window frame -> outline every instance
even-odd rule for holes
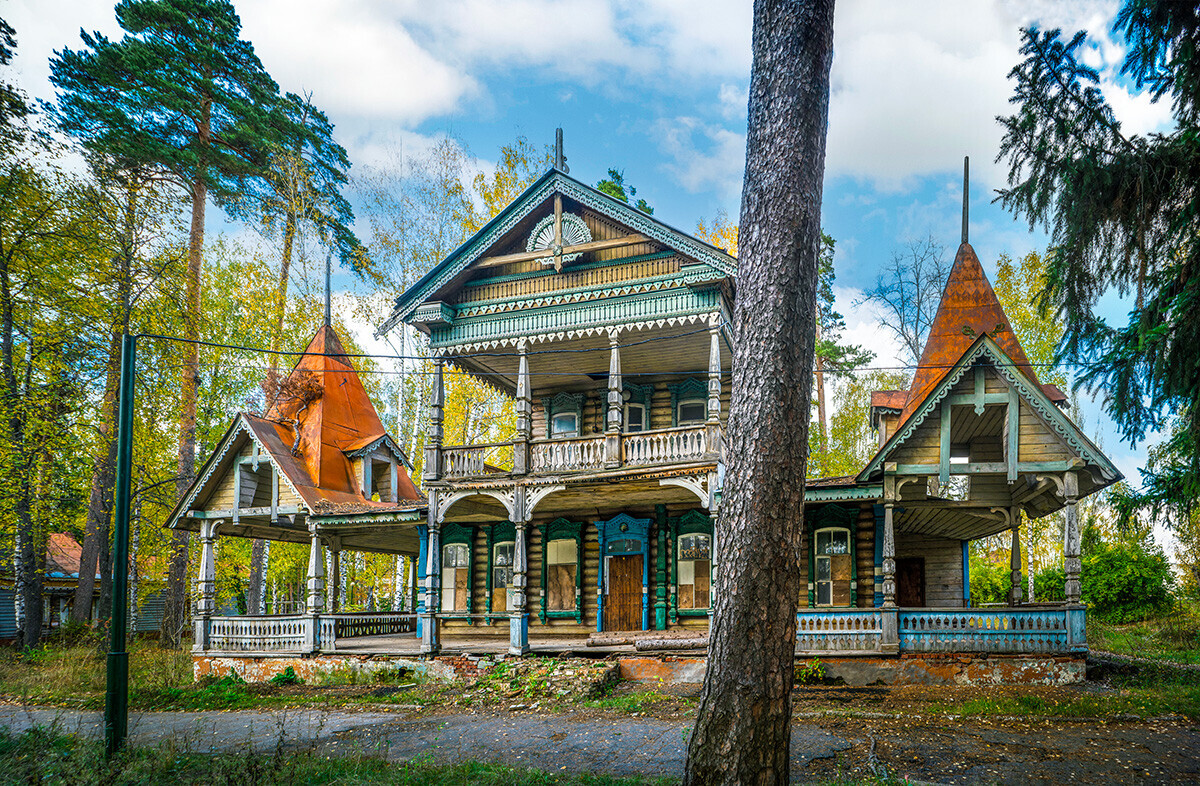
[[[539,533],[541,546],[541,576],[540,599],[538,616],[540,623],[545,624],[549,618],[574,619],[578,624],[583,622],[583,595],[582,591],[584,566],[583,522],[574,522],[562,517],[535,526]],[[573,540],[576,545],[576,560],[575,599],[574,608],[569,610],[552,610],[548,608],[548,585],[549,565],[548,561],[549,543],[561,540]]]
[[[814,514],[807,532],[808,583],[807,588],[808,608],[858,608],[857,543],[857,508],[849,509],[837,504],[825,504]],[[850,579],[850,599],[848,606],[838,606],[818,603],[817,566],[816,541],[818,533],[826,530],[845,530],[847,534],[851,570]],[[832,602],[832,582],[830,596]]]
[[[494,588],[495,552],[497,546],[509,542],[514,543],[514,560],[515,562],[516,529],[512,522],[505,521],[493,525],[487,529],[487,571],[485,580],[486,602],[486,615],[507,618],[510,612],[506,610],[500,611],[494,608],[493,592]]]
[[[692,426],[703,424],[707,419],[707,405],[708,393],[707,382],[696,378],[691,378],[669,386],[671,397],[671,407],[672,427],[677,427],[685,425]],[[681,423],[679,410],[683,404],[700,403],[704,408],[704,415],[700,420]]]
[[[438,580],[439,580],[438,615],[448,618],[459,617],[472,614],[474,595],[474,533],[471,527],[449,522],[442,525],[441,530]],[[466,607],[465,611],[442,611],[446,589],[444,580],[446,547],[460,545],[466,548],[468,577]]]
[[[545,422],[545,438],[550,439],[568,439],[581,437],[583,433],[583,408],[584,394],[575,394],[560,392],[554,396],[542,399]],[[559,415],[567,415],[574,414],[576,427],[574,434],[554,434],[554,418]]]
[[[627,381],[624,385],[623,396],[624,400],[623,421],[623,430],[628,433],[636,433],[650,430],[651,401],[653,393],[653,385],[641,385]],[[639,429],[630,429],[631,422],[630,407],[640,407],[642,412]]]
[[[717,542],[713,519],[699,510],[691,510],[668,520],[671,543],[668,553],[670,561],[670,573],[668,589],[670,596],[668,612],[670,624],[676,624],[681,617],[707,617],[711,616],[715,595],[716,550]],[[710,587],[709,607],[702,609],[684,609],[679,607],[678,578],[679,556],[679,542],[681,538],[696,534],[707,535],[710,539]]]

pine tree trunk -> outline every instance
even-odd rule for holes
[[[821,206],[832,45],[833,0],[755,0],[746,166],[740,222],[742,236],[734,326],[736,341],[727,456],[729,463],[718,525],[720,550],[708,663],[696,724],[689,742],[684,784],[784,784],[789,781],[791,696],[793,682],[803,525],[803,503],[815,341],[815,316]]]
[[[179,424],[179,446],[176,484],[178,497],[183,498],[194,479],[198,377],[198,347],[194,342],[183,343],[183,366],[181,382],[181,404]],[[201,308],[202,257],[207,189],[205,177],[201,172],[192,184],[192,205],[185,301],[185,338],[198,341]],[[189,534],[176,530],[171,537],[162,637],[164,647],[177,648],[180,644],[187,617],[187,579]]]

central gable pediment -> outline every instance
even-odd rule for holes
[[[607,297],[660,288],[671,278],[692,285],[732,277],[737,267],[732,256],[556,170],[551,170],[399,298],[392,313],[377,331],[380,336],[402,321],[424,325],[447,324],[462,314],[486,313],[490,309],[543,305],[585,299],[600,285],[608,285]],[[562,216],[562,253],[553,254],[555,212]]]

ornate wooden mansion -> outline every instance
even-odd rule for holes
[[[203,547],[195,628],[197,653],[436,652],[466,647],[513,652],[581,646],[595,632],[624,632],[631,640],[707,627],[715,573],[721,569],[721,537],[714,525],[724,479],[723,438],[732,370],[730,318],[736,293],[736,259],[552,168],[500,214],[399,298],[381,334],[404,322],[426,333],[434,361],[421,492],[410,479],[408,459],[385,430],[331,328],[322,328],[265,417],[239,415],[169,525],[199,533]],[[926,652],[1066,654],[1085,650],[1077,500],[1120,479],[1116,468],[1069,418],[1061,390],[1039,382],[970,245],[963,239],[911,388],[873,394],[870,419],[880,435],[878,452],[857,476],[810,480],[806,492],[805,594],[798,617],[797,654],[893,656]],[[219,534],[310,543],[307,610],[292,616],[216,617],[213,602],[214,540]],[[1065,509],[1065,604],[1022,604],[1019,548],[1013,548],[1013,597],[1005,608],[970,608],[968,542],[1011,530],[1015,545],[1020,513],[1037,518]],[[421,592],[416,614],[341,614],[325,586],[325,549],[377,551],[418,557]],[[497,444],[444,444],[443,375],[448,365],[512,396],[518,420],[511,440]]]

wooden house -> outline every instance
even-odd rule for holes
[[[338,637],[412,629],[396,615],[328,622],[320,600],[322,546],[420,555],[419,651],[466,646],[522,654],[550,641],[560,650],[597,632],[706,631],[721,561],[721,532],[714,526],[724,483],[723,433],[728,413],[737,264],[732,256],[553,169],[401,296],[380,334],[404,322],[427,334],[433,365],[421,497],[329,327],[320,332],[297,368],[321,371],[285,386],[294,393],[261,418],[241,414],[177,512],[174,524],[212,539],[216,520],[224,533],[310,542],[310,606],[306,632],[270,633],[266,619],[243,639],[198,634],[198,649],[329,650]],[[925,652],[1069,654],[1085,649],[1080,583],[1078,499],[1118,480],[1119,472],[1070,419],[1062,392],[1039,381],[964,234],[933,327],[909,390],[875,392],[870,414],[880,449],[858,475],[808,481],[803,569],[809,578],[798,616],[797,653],[892,657]],[[1013,549],[1014,594],[1007,608],[970,609],[968,542],[1015,529],[1021,513],[1035,517],[1065,509],[1065,605],[1021,604],[1019,548]],[[518,422],[510,440],[490,444],[446,444],[442,433],[445,369],[474,376],[514,399]],[[418,642],[376,639],[376,651],[417,651]],[[206,556],[200,580],[211,582],[211,556]]]

